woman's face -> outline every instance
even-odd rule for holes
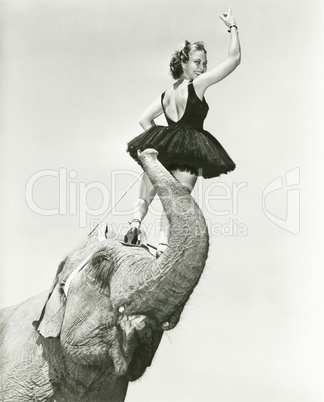
[[[183,77],[187,79],[192,80],[194,79],[207,70],[207,61],[206,54],[204,51],[200,50],[192,50],[189,55],[189,59],[186,63],[182,63],[183,71]]]

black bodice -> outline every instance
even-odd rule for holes
[[[165,111],[163,103],[165,92],[162,93],[161,98],[161,102],[164,113],[169,126],[175,125],[182,126],[190,127],[199,129],[203,129],[203,123],[208,113],[209,107],[205,99],[201,100],[197,95],[193,86],[193,82],[188,83],[188,95],[187,102],[183,116],[176,122],[175,122],[168,117]]]

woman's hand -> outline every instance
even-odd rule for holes
[[[232,25],[236,25],[236,23],[234,17],[233,18],[231,7],[229,7],[227,14],[222,14],[219,16],[223,21],[227,27],[230,27]]]

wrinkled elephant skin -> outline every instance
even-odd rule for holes
[[[164,331],[174,328],[189,297],[201,276],[208,254],[208,234],[205,221],[199,208],[189,193],[157,160],[157,151],[146,150],[139,155],[142,164],[158,193],[171,225],[171,233],[169,247],[159,259],[154,258],[145,247],[129,247],[123,244],[120,237],[112,231],[104,234],[106,225],[102,224],[60,264],[50,292],[36,296],[19,305],[2,310],[0,315],[1,335],[1,380],[0,401],[124,401],[129,381],[137,380],[151,363]]]

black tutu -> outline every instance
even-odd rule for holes
[[[169,126],[154,126],[131,140],[128,144],[127,150],[134,160],[141,164],[137,154],[137,150],[143,151],[145,149],[152,148],[158,151],[158,160],[170,171],[178,169],[183,171],[187,171],[201,177],[208,178],[216,177],[234,170],[236,166],[221,144],[217,140],[213,135],[203,129],[203,123],[209,108],[205,98],[199,99],[195,92],[193,82],[189,82],[188,87],[188,97],[186,107],[183,115],[179,121],[175,122],[170,119],[165,112],[163,104],[163,100],[165,92],[161,95],[161,102],[164,113]]]
[[[137,150],[143,151],[145,149],[152,148],[158,151],[158,160],[170,171],[177,169],[208,178],[216,177],[234,170],[236,166],[220,143],[207,131],[199,131],[191,127],[179,126],[154,126],[136,137],[128,143],[127,150],[133,159],[141,165],[137,155]]]

